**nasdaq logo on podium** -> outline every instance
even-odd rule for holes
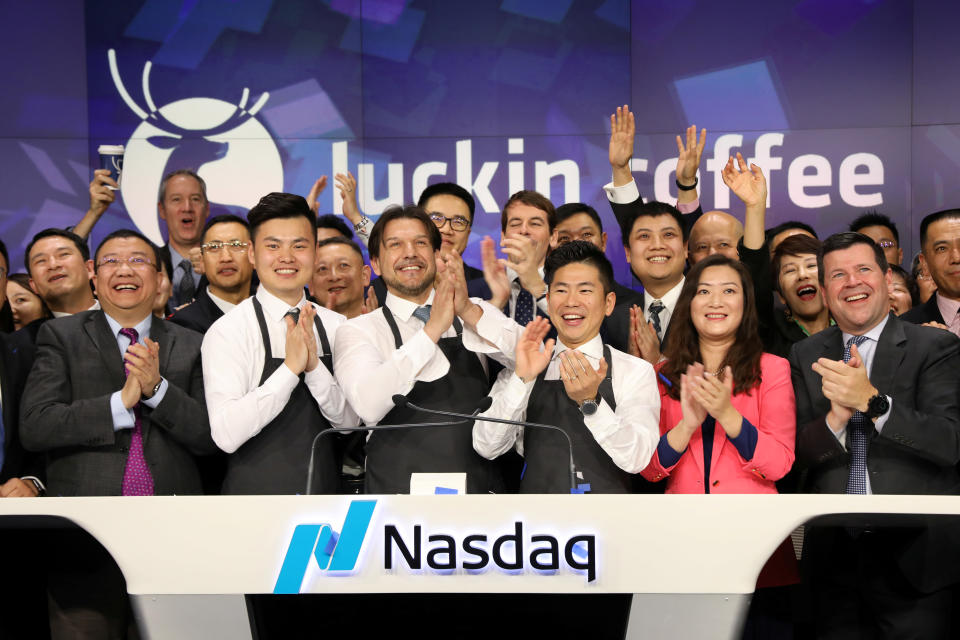
[[[301,585],[308,568],[311,557],[315,558],[320,571],[352,571],[356,565],[376,503],[376,500],[353,500],[350,505],[340,534],[328,524],[301,524],[296,526],[285,556],[274,590],[274,594],[295,594],[300,592]]]

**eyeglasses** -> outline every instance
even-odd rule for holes
[[[244,242],[237,240],[228,242],[212,241],[201,245],[201,250],[206,253],[210,253],[215,254],[220,252],[221,248],[226,247],[233,253],[241,253],[245,251],[249,244],[249,242]]]
[[[896,246],[896,243],[893,241],[887,240],[883,240],[876,243],[882,249],[892,248]]]
[[[462,216],[447,217],[440,213],[435,212],[428,215],[430,218],[439,229],[443,228],[448,221],[454,231],[464,231],[470,226],[471,222],[466,218]]]
[[[113,257],[106,257],[101,259],[97,266],[102,269],[116,269],[122,264],[126,264],[134,269],[145,269],[149,267],[155,268],[154,263],[142,256],[131,256],[127,258]]]

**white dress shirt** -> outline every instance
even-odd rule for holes
[[[423,330],[425,323],[412,315],[419,304],[388,293],[384,303],[394,316],[403,344],[399,349],[381,308],[346,321],[337,331],[334,370],[348,402],[355,408],[366,425],[375,425],[394,408],[392,395],[409,393],[417,381],[432,382],[446,375],[450,365],[442,351]],[[490,304],[474,299],[484,311],[475,332],[464,326],[462,337],[465,348],[476,353],[485,365],[485,354],[512,368],[517,338],[522,329]],[[442,336],[449,337],[457,335],[452,325]],[[425,304],[433,304],[433,291]]]
[[[221,298],[212,293],[208,284],[207,293],[213,303],[225,314],[237,306],[237,305]]]
[[[659,312],[659,320],[663,336],[665,335],[678,300],[681,291],[685,282],[685,277],[682,277],[678,283],[666,293],[663,297],[659,299],[664,305],[664,309]],[[649,291],[644,291],[644,316],[646,321],[651,321],[652,315],[650,311],[650,306],[655,300]]]
[[[74,314],[64,312],[56,311],[52,311],[52,314],[55,319],[69,316]],[[92,306],[86,310],[100,310],[100,305],[99,300],[95,300]]]
[[[857,348],[868,376],[872,373],[872,368],[877,345],[880,336],[889,319],[888,314],[878,325],[864,334],[867,339],[861,344]],[[888,402],[888,410],[875,420],[874,427],[879,434],[889,417],[892,409],[893,399],[889,396],[885,396]],[[846,440],[847,426],[843,425],[839,432],[831,430],[843,448],[846,449]],[[870,483],[869,473],[866,473],[866,494],[872,494],[872,489]],[[853,335],[843,332],[842,339],[844,348]]]
[[[253,304],[254,297],[260,302],[269,334],[272,358],[285,358],[286,323],[283,316],[293,307],[268,292],[262,285],[255,296],[246,299],[215,322],[205,334],[201,350],[206,398],[213,440],[225,452],[232,453],[248,440],[255,436],[283,410],[300,378],[283,364],[260,385],[265,358],[263,340]],[[352,427],[358,424],[357,414],[348,404],[337,382],[321,362],[314,370],[305,374],[305,383],[332,427]],[[342,315],[314,304],[335,355],[335,335],[345,319]],[[313,327],[318,350],[323,348]],[[298,309],[305,301],[305,296],[297,304]]]
[[[517,272],[508,266],[506,270],[507,277],[510,282],[510,296],[508,309],[510,318],[515,318],[516,306],[517,300],[522,289]],[[549,308],[547,298],[543,295],[538,299],[534,297],[535,304],[545,316],[549,314]],[[539,277],[544,278],[545,269],[543,265],[538,268]]]
[[[604,450],[618,467],[630,473],[637,473],[647,466],[659,442],[660,397],[653,367],[646,361],[626,354],[611,347],[612,387],[617,407],[613,409],[602,398],[597,412],[590,416],[584,416],[584,423]],[[479,415],[519,421],[526,421],[527,404],[536,381],[525,383],[511,370],[505,370],[500,373],[490,395],[494,399],[490,409]],[[514,446],[523,455],[523,427],[486,422],[478,420],[474,423],[473,439],[475,451],[492,460]],[[596,370],[603,356],[602,338],[598,335],[578,349]],[[559,354],[569,348],[558,339],[544,377],[545,380],[560,380]],[[541,422],[549,424],[550,419],[542,418]]]

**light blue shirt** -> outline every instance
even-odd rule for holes
[[[133,409],[127,409],[122,402],[120,389],[110,395],[110,401],[114,431],[135,428],[135,415]],[[106,320],[116,340],[122,357],[124,356],[131,343],[128,337],[119,334],[123,326],[105,313]],[[137,331],[138,343],[145,346],[145,338],[149,336],[152,325],[153,316],[149,315],[133,328]],[[159,405],[163,398],[169,385],[166,379],[161,378],[161,385],[157,393],[150,398],[141,400],[142,404],[154,409]]]
[[[183,271],[178,268],[181,262],[185,259],[189,260],[189,259],[181,255],[174,249],[172,245],[169,245],[173,272],[170,274],[171,282],[175,289],[182,276],[177,275]],[[199,285],[202,276],[191,268],[189,272],[193,278],[195,287]]]

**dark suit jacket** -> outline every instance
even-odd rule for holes
[[[192,303],[174,312],[168,321],[202,334],[204,334],[215,321],[223,316],[223,312],[211,299],[206,287],[200,290]]]
[[[880,433],[871,432],[867,465],[872,491],[877,494],[960,494],[960,477],[957,470],[960,451],[960,339],[943,330],[913,325],[891,315],[877,345],[870,377],[873,386],[893,400],[890,416]],[[849,455],[824,422],[831,403],[822,395],[822,379],[810,367],[819,357],[842,360],[842,335],[839,327],[831,327],[794,345],[789,356],[797,405],[797,433],[796,462],[806,473],[801,488],[812,493],[844,493],[848,477]],[[948,527],[919,528],[911,544],[890,551],[893,560],[898,561],[906,578],[921,591],[932,591],[960,580],[960,550],[957,543],[957,529]]]
[[[638,194],[637,199],[632,202],[624,204],[609,201],[611,208],[621,230],[621,237],[628,237],[630,229],[626,228],[632,219],[635,210],[643,205],[642,194]],[[683,230],[685,239],[689,234],[692,227],[703,213],[702,208],[700,206],[694,211],[683,215],[685,229]]]
[[[125,380],[121,355],[103,311],[88,311],[45,323],[39,332],[36,360],[31,370],[21,406],[21,439],[26,450],[46,452],[48,495],[119,496],[133,429],[114,431],[109,396],[123,386]],[[154,318],[150,337],[160,345],[160,373],[170,384],[157,409],[141,406],[144,453],[153,476],[156,495],[200,493],[200,479],[191,454],[213,453],[216,449],[211,437],[204,398],[200,351],[202,335]]]
[[[923,324],[929,322],[937,322],[942,324],[946,324],[943,318],[937,302],[937,295],[936,291],[924,304],[914,307],[902,315],[902,320],[915,324]]]
[[[0,334],[0,392],[2,392],[2,412],[4,431],[2,443],[4,454],[4,462],[0,474],[0,485],[13,477],[34,476],[44,480],[43,457],[26,452],[21,445],[19,434],[19,419],[20,403],[32,359],[32,344],[27,343],[25,347],[21,347],[11,340],[11,336]]]
[[[604,343],[625,353],[629,353],[630,317],[630,309],[634,304],[642,309],[644,302],[644,295],[615,282],[613,289],[616,296],[616,303],[612,313],[604,319],[600,332]]]

